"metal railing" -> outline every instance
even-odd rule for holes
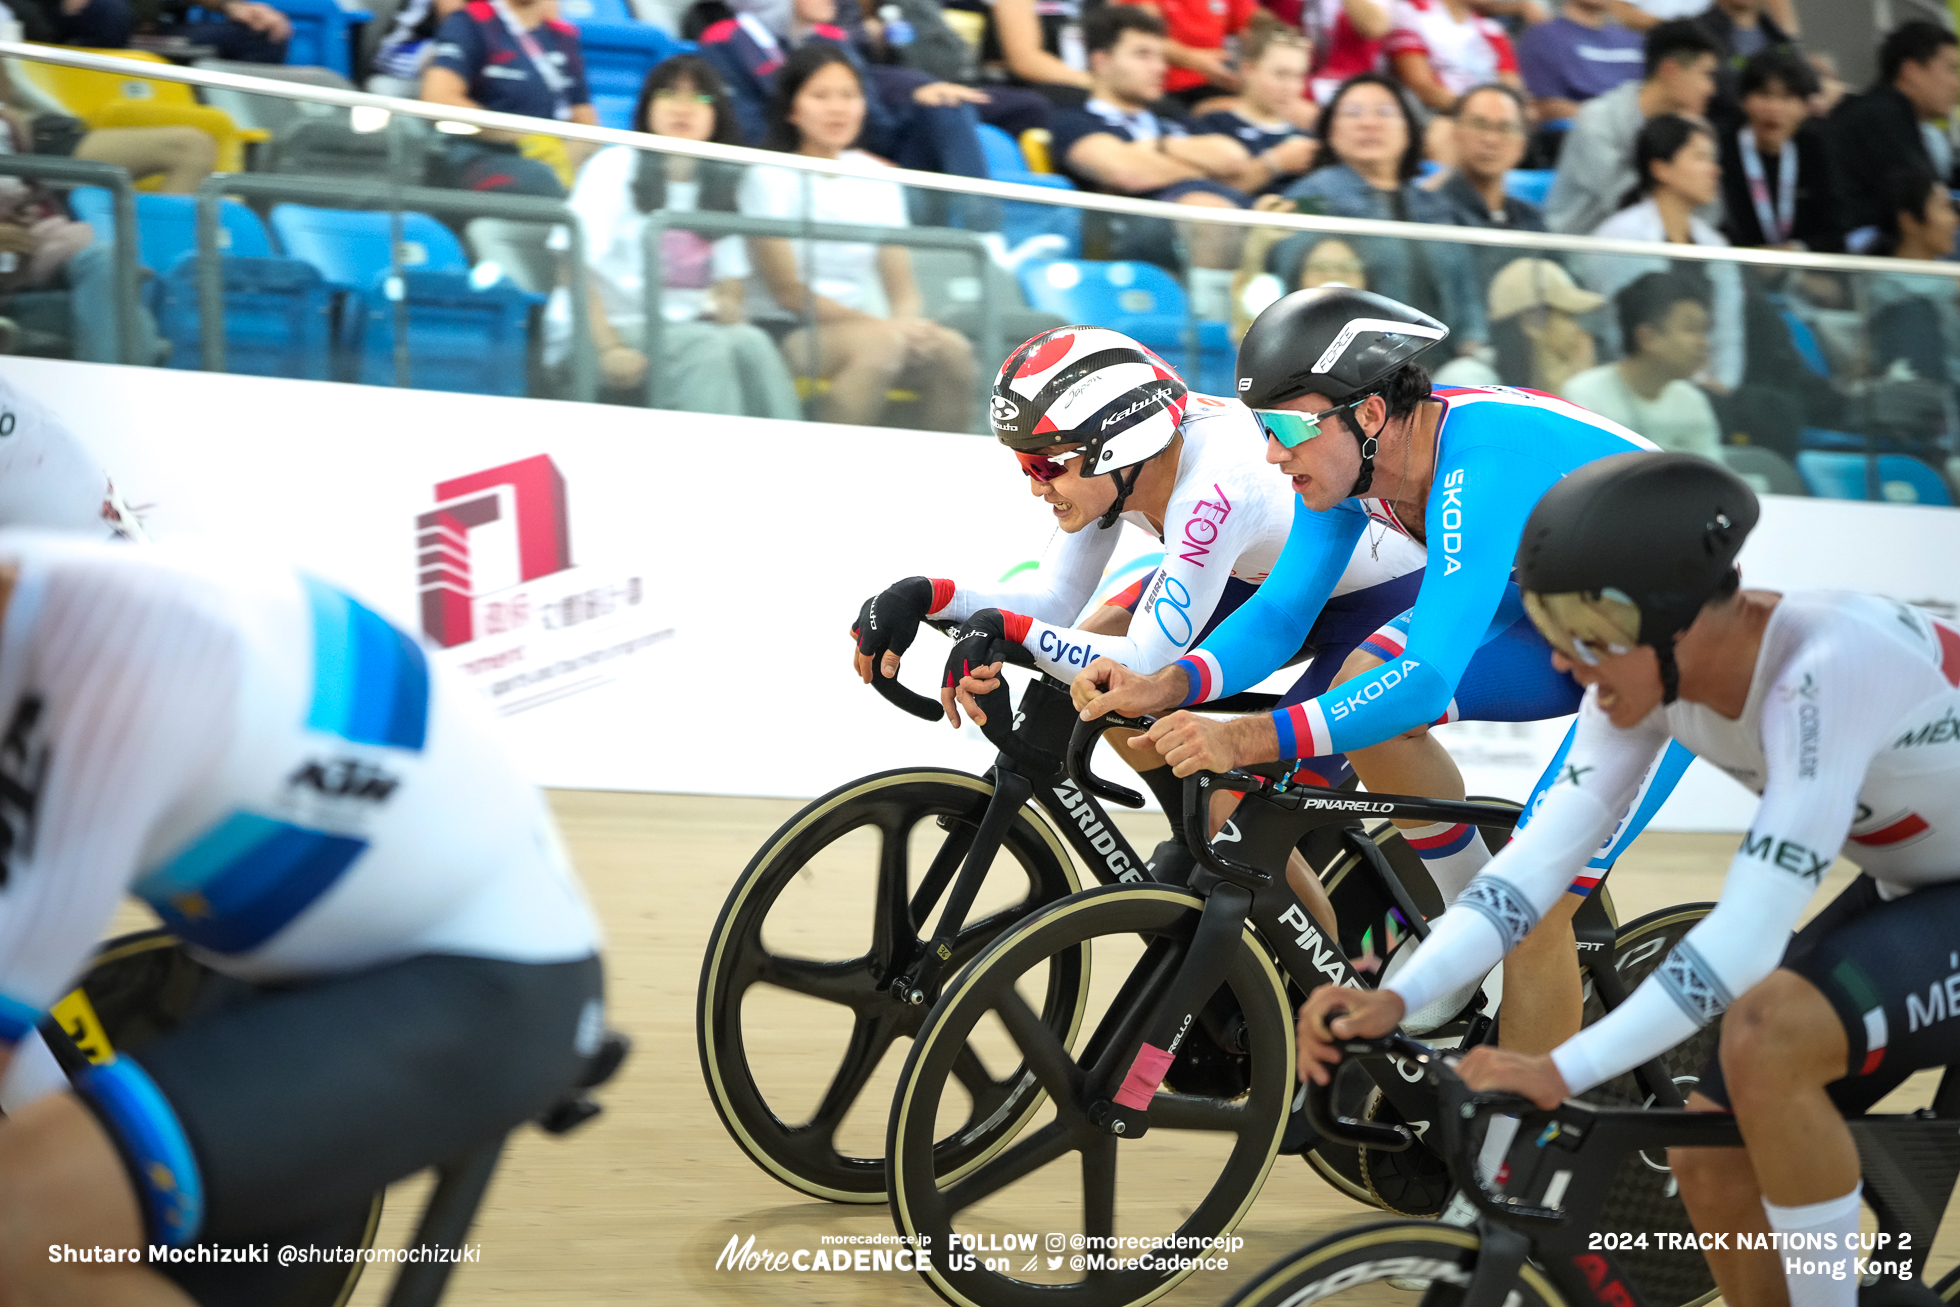
[[[331,208],[385,210],[395,215],[390,232],[390,268],[397,285],[404,269],[401,213],[418,212],[512,219],[561,226],[569,232],[567,281],[572,317],[569,398],[590,401],[597,396],[597,361],[590,330],[584,238],[580,223],[563,201],[342,178],[320,179],[278,174],[214,174],[202,183],[197,194],[198,292],[203,368],[208,371],[225,372],[224,298],[220,241],[220,200],[227,196],[296,201]],[[392,297],[395,315],[395,385],[409,386],[407,298],[398,294]]]
[[[116,320],[117,352],[123,364],[155,364],[155,359],[139,357],[140,265],[134,192],[130,175],[123,167],[106,163],[65,158],[0,154],[0,174],[77,186],[99,186],[111,192],[116,228],[113,238],[114,285],[117,299]]]
[[[665,357],[660,344],[665,319],[661,309],[664,290],[662,236],[667,229],[679,229],[711,236],[733,235],[797,240],[875,244],[964,252],[973,258],[981,296],[979,347],[983,359],[999,358],[1003,352],[999,339],[999,315],[992,278],[987,275],[991,255],[981,235],[952,229],[844,224],[710,212],[677,212],[661,210],[649,213],[642,237],[645,262],[645,351],[648,361],[646,389],[648,407],[657,407],[657,380]],[[806,287],[802,320],[807,330],[815,333],[814,290]],[[803,261],[806,271],[815,265],[807,252]]]
[[[633,148],[746,165],[762,164],[817,173],[867,176],[927,190],[1108,213],[1173,219],[1183,223],[1276,228],[1333,235],[1382,236],[1396,239],[1544,251],[1665,257],[1692,262],[1727,262],[1773,268],[1931,275],[1960,281],[1960,265],[1864,256],[1653,243],[1545,233],[1184,206],[1126,197],[1070,191],[808,157],[488,111],[125,59],[62,47],[0,41],[0,56],[114,73],[119,75],[370,110],[487,130]]]

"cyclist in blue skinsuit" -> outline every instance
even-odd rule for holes
[[[1313,698],[1287,696],[1275,713],[1221,721],[1182,711],[1163,718],[1134,746],[1154,745],[1179,774],[1344,751],[1372,789],[1463,798],[1462,778],[1427,726],[1449,720],[1540,720],[1576,712],[1581,690],[1551,665],[1551,651],[1526,618],[1511,569],[1525,518],[1545,490],[1569,471],[1604,456],[1656,447],[1628,430],[1551,396],[1501,387],[1433,389],[1414,359],[1441,337],[1438,323],[1385,297],[1340,287],[1291,294],[1260,315],[1240,347],[1238,385],[1269,434],[1268,458],[1291,476],[1299,501],[1288,543],[1266,584],[1185,658],[1147,678],[1098,661],[1074,685],[1085,719],[1113,711],[1135,715],[1201,703],[1244,689],[1280,665],[1272,652],[1293,637],[1300,615],[1315,613],[1328,584],[1322,561],[1360,528],[1347,502],[1360,493],[1379,497],[1407,531],[1428,544],[1428,565],[1415,607],[1375,633],[1345,664],[1332,689]],[[1577,1031],[1581,1014],[1570,913],[1665,797],[1689,759],[1677,748],[1660,760],[1624,821],[1558,910],[1513,959],[1508,976],[1524,970],[1533,983],[1506,985],[1505,1046],[1541,1053]],[[1404,831],[1413,846],[1460,841],[1462,852],[1443,891],[1451,899],[1487,857],[1471,831]],[[1534,807],[1559,763],[1555,758],[1526,807]],[[1353,436],[1327,439],[1331,418]]]

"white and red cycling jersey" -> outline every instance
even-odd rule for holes
[[[1109,657],[1138,672],[1153,672],[1183,656],[1222,608],[1233,607],[1265,579],[1289,537],[1296,505],[1289,479],[1265,461],[1265,435],[1256,418],[1241,402],[1191,393],[1180,430],[1184,441],[1161,535],[1140,511],[1127,511],[1106,529],[1092,525],[1072,534],[1058,530],[1036,569],[990,587],[935,578],[932,616],[961,621],[982,609],[998,608],[1008,615],[1007,634],[1030,650],[1043,671],[1068,680],[1097,657]],[[1077,629],[1122,535],[1122,522],[1132,523],[1163,543],[1165,556],[1136,603],[1127,634],[1102,636]],[[1357,542],[1333,594],[1340,595],[1383,583],[1424,567],[1427,553],[1376,500],[1361,500],[1378,525]]]
[[[1579,1093],[1658,1056],[1687,1038],[1778,967],[1799,916],[1840,854],[1871,875],[1886,900],[1960,879],[1960,629],[1910,605],[1856,593],[1810,592],[1783,595],[1770,614],[1742,715],[1732,720],[1701,704],[1677,700],[1627,729],[1614,726],[1587,691],[1565,767],[1531,821],[1463,893],[1392,986],[1412,1010],[1494,965],[1565,890],[1572,876],[1620,819],[1647,768],[1672,738],[1761,796],[1757,813],[1728,869],[1719,902],[1622,1006],[1553,1052],[1570,1092]]]

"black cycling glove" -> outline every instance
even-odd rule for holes
[[[1025,635],[1029,622],[1027,617],[997,609],[990,608],[977,611],[953,633],[954,644],[947,661],[942,686],[949,689],[957,687],[961,679],[981,667],[1004,661],[1023,666],[1034,666],[1033,656],[1017,638]],[[1008,687],[1003,677],[998,689],[975,700],[990,719],[998,712],[1008,711]]]
[[[859,652],[872,659],[875,675],[882,676],[882,656],[887,650],[902,655],[916,638],[919,626],[932,610],[935,594],[934,581],[922,576],[914,576],[896,583],[865,602],[851,631]]]

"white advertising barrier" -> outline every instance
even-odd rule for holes
[[[1042,553],[1052,527],[999,446],[988,440],[903,431],[699,416],[624,408],[6,358],[0,376],[53,410],[97,456],[156,538],[196,532],[256,556],[281,556],[355,591],[427,642],[497,704],[539,783],[575,788],[810,796],[871,771],[927,763],[983,771],[993,754],[976,732],[922,722],[884,704],[850,674],[848,628],[864,598],[906,574],[991,578]],[[1775,588],[1852,588],[1960,612],[1960,511],[1772,497],[1742,559],[1748,583]],[[1473,792],[1523,798],[1566,730],[1565,722],[1455,725],[1442,731]],[[1731,780],[1697,762],[1655,824],[1662,829],[1741,830],[1753,800]],[[922,633],[904,680],[925,691],[936,681],[946,642]],[[1135,531],[1111,570],[1134,575],[1159,546]]]

